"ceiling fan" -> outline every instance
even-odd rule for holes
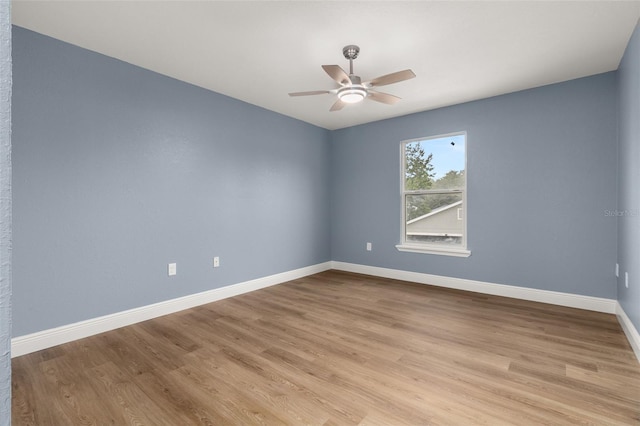
[[[359,46],[353,45],[348,45],[343,48],[343,54],[345,58],[349,60],[350,70],[348,75],[339,65],[322,65],[322,67],[327,74],[341,86],[332,90],[324,90],[288,93],[291,97],[326,94],[336,94],[338,98],[336,102],[331,106],[330,111],[337,111],[342,109],[347,104],[357,103],[362,101],[366,98],[386,104],[394,104],[402,98],[393,95],[376,91],[371,89],[377,87],[391,84],[414,78],[415,74],[412,70],[408,69],[381,76],[363,83],[360,77],[353,73],[353,60],[357,58],[360,50]]]

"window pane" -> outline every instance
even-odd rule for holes
[[[437,243],[449,245],[461,245],[464,228],[464,210],[462,194],[458,193],[450,193],[446,194],[435,194],[405,195],[406,215],[405,242],[418,242]]]
[[[404,191],[439,189],[464,189],[465,149],[465,135],[455,135],[406,143],[404,149]]]

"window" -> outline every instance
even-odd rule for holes
[[[400,245],[395,246],[401,251],[406,251],[461,256],[466,257],[470,255],[466,245],[466,133],[454,133],[445,135],[401,142],[401,149],[402,232]]]

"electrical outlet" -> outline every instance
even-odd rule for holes
[[[367,242],[366,245],[366,250],[368,251],[372,251],[372,244],[371,242]]]
[[[213,258],[213,267],[216,268],[220,266],[220,260],[218,256],[217,256]]]
[[[625,272],[625,287],[628,288],[629,288],[629,279],[628,272]]]
[[[168,276],[175,276],[177,272],[177,264],[175,263],[169,263],[168,266]]]
[[[615,268],[615,276],[618,277],[619,277],[619,265],[620,264],[616,263]]]

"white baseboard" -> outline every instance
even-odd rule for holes
[[[11,356],[15,357],[140,322],[194,307],[264,288],[332,269],[463,290],[571,307],[607,313],[616,314],[618,319],[636,355],[640,362],[640,336],[628,317],[616,300],[527,288],[399,270],[341,262],[331,261],[244,282],[137,308],[13,338],[11,342]]]
[[[333,269],[382,277],[431,285],[513,298],[583,309],[600,312],[616,314],[617,300],[535,289],[457,278],[391,269],[334,261],[330,263]]]
[[[13,338],[11,342],[11,356],[16,357],[72,341],[161,316],[264,288],[310,275],[328,270],[331,266],[331,262],[323,263],[281,273],[182,297],[112,314]]]
[[[622,307],[618,301],[617,305],[616,314],[619,322],[639,362],[640,362],[640,335],[629,318],[624,311]]]

